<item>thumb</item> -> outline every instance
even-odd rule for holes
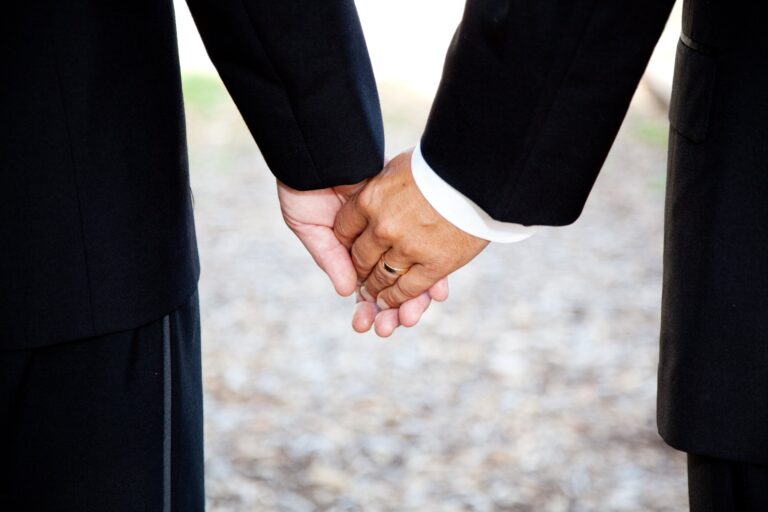
[[[337,293],[343,296],[349,296],[354,292],[357,286],[357,274],[348,251],[338,240],[329,226],[306,225],[300,227],[295,230],[297,236],[318,265],[329,277]]]
[[[363,215],[358,207],[358,203],[359,193],[350,200],[345,203],[337,213],[334,221],[333,232],[340,243],[349,250],[357,238],[366,228],[368,224],[367,218]]]

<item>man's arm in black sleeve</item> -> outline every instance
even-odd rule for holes
[[[577,219],[623,119],[631,99],[671,10],[673,0],[578,0],[547,1],[513,0],[469,0],[461,23],[450,46],[440,87],[420,146],[425,159],[436,173],[497,220],[527,225],[565,225]]]
[[[306,190],[359,182],[379,172],[383,164],[383,132],[378,95],[360,23],[353,0],[188,0],[191,12],[212,60],[260,148],[268,165],[277,178],[293,188]]]

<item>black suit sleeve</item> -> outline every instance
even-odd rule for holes
[[[577,219],[622,121],[630,101],[671,10],[673,0],[573,0],[551,1],[510,0],[468,0],[464,16],[451,44],[440,85],[421,144],[425,160],[444,179],[496,219],[528,225],[565,225]]]
[[[294,188],[305,190],[358,182],[379,172],[383,164],[383,130],[376,86],[358,16],[352,0],[188,0],[188,5],[212,60],[260,148],[268,165],[277,178]]]

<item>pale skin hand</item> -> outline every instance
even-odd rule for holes
[[[364,183],[336,187],[310,191],[297,191],[277,180],[278,196],[284,220],[290,229],[294,232],[318,265],[329,277],[338,294],[347,297],[358,289],[358,279],[349,252],[334,235],[333,226],[336,215],[345,203],[357,192],[363,188]],[[412,326],[418,321],[433,299],[440,301],[445,300],[448,294],[447,281],[437,284],[434,288],[410,301],[406,302],[397,310],[378,313],[377,305],[367,302],[359,302],[356,306],[353,315],[353,328],[359,332],[366,332],[374,325],[377,334],[384,337],[391,335],[399,325]]]
[[[335,235],[350,251],[358,279],[362,281],[366,291],[382,309],[396,308],[420,295],[451,273],[469,262],[487,246],[489,242],[469,234],[455,227],[436,212],[421,194],[413,179],[410,166],[411,150],[393,159],[380,174],[370,179],[339,211],[334,226]],[[392,267],[408,270],[405,274],[399,277],[386,271],[382,265],[383,258]]]

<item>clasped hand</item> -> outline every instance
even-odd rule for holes
[[[414,182],[410,169],[411,155],[410,150],[389,162],[380,174],[360,184],[306,192],[296,191],[278,182],[278,193],[284,219],[323,270],[327,273],[339,294],[346,296],[358,291],[358,299],[353,317],[353,329],[363,333],[373,326],[377,334],[384,337],[388,336],[400,325],[411,326],[416,324],[432,300],[444,301],[448,294],[447,276],[467,263],[486,247],[488,242],[460,230],[446,220],[428,203]]]

